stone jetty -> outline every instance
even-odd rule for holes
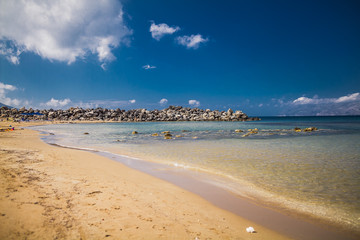
[[[5,119],[17,121],[37,120],[56,121],[104,121],[127,122],[139,122],[172,121],[248,121],[261,120],[256,117],[249,117],[240,110],[234,111],[231,109],[224,111],[213,110],[207,109],[205,110],[197,108],[187,108],[179,106],[169,106],[168,108],[161,110],[153,110],[139,109],[127,110],[99,108],[93,109],[71,108],[64,110],[52,110],[54,109],[43,110],[25,109],[24,107],[20,109],[4,107],[0,107],[0,119]]]

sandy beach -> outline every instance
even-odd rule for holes
[[[16,123],[14,131],[0,133],[0,157],[1,161],[0,202],[0,239],[153,239],[288,239],[288,238],[262,226],[216,207],[198,196],[171,184],[135,170],[129,168],[107,158],[99,156],[93,153],[51,146],[41,141],[38,132],[26,129],[22,131]],[[247,233],[246,228],[250,226],[255,227],[256,233]]]

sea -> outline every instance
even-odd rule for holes
[[[213,183],[240,196],[271,206],[278,207],[323,219],[359,231],[360,225],[360,116],[329,116],[325,117],[262,117],[260,121],[242,122],[133,122],[111,123],[57,124],[31,127],[44,133],[43,140],[49,144],[115,154],[126,157],[135,161],[153,162],[164,165],[168,165],[191,172],[201,172],[213,178]],[[313,131],[297,131],[293,129],[303,129],[313,127],[317,129]],[[172,135],[170,139],[164,139],[166,130]]]

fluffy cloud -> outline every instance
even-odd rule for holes
[[[0,103],[2,103],[9,106],[13,106],[17,107],[21,105],[23,103],[27,103],[29,102],[24,102],[18,99],[13,99],[9,97],[6,96],[8,92],[17,90],[18,89],[14,86],[9,84],[5,84],[1,82],[0,83]]]
[[[71,102],[71,100],[67,98],[62,100],[58,100],[53,98],[50,98],[52,99],[45,103],[42,103],[41,106],[43,106],[53,108],[61,108],[65,106],[70,104]]]
[[[152,38],[156,39],[158,41],[165,35],[170,35],[180,30],[179,26],[171,27],[164,23],[158,24],[158,25],[153,22],[152,23],[149,31],[151,32]]]
[[[181,45],[185,46],[189,49],[197,49],[201,43],[204,43],[208,41],[208,38],[203,38],[201,34],[196,34],[198,35],[184,36],[180,36],[176,38],[177,43]]]
[[[292,102],[295,104],[316,104],[318,101],[318,99],[314,98],[300,97],[296,99]]]
[[[157,66],[146,65],[145,64],[142,68],[146,70],[153,69],[157,68],[155,67]]]
[[[0,95],[6,94],[5,93],[5,91],[13,91],[17,89],[15,86],[9,84],[5,84],[1,82],[0,83]]]
[[[360,96],[359,98],[360,93],[355,93],[345,96],[340,97],[337,99],[335,99],[335,101],[336,103],[349,102],[360,100]]]
[[[120,108],[127,107],[136,102],[136,100],[89,100],[91,101],[83,102],[82,101],[75,103],[70,104],[77,107],[86,108],[96,108],[100,107],[107,108]]]
[[[291,103],[295,104],[299,104],[301,105],[310,104],[320,104],[339,103],[343,103],[348,102],[359,101],[360,99],[360,93],[354,93],[346,96],[344,96],[337,98],[319,98],[316,96],[312,98],[302,97],[300,97],[296,99]]]
[[[168,100],[164,98],[160,100],[159,103],[163,105],[168,103]]]
[[[194,100],[190,100],[188,101],[189,105],[196,107],[200,106],[200,101]]]
[[[31,52],[37,54],[45,59],[66,62],[70,64],[79,59],[85,58],[89,53],[97,55],[98,59],[102,64],[103,69],[105,67],[104,63],[112,61],[116,59],[111,50],[122,44],[128,44],[129,40],[128,36],[133,32],[124,24],[122,6],[120,2],[116,0],[104,0],[100,1],[92,0],[83,0],[71,1],[55,0],[49,1],[43,0],[31,1],[12,0],[14,1],[2,1],[1,6],[2,10],[0,16],[0,54],[5,56],[8,60],[14,64],[19,64],[20,56],[22,52]]]
[[[353,93],[348,95],[335,98],[320,98],[317,96],[310,98],[302,96],[292,101],[287,102],[283,102],[278,106],[282,108],[282,113],[286,115],[348,115],[360,115],[360,93]]]

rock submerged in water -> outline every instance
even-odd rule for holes
[[[317,129],[319,128],[313,127],[309,127],[304,129],[298,128],[300,127],[295,127],[294,130],[296,132],[311,132],[319,130]]]
[[[310,127],[303,129],[303,132],[310,132],[318,130],[316,127]]]
[[[247,137],[253,134],[258,134],[258,131],[260,131],[256,128],[252,129],[248,129],[248,132],[245,134],[241,136],[243,137]]]
[[[132,134],[138,134],[138,132],[137,131],[133,131]]]
[[[139,122],[172,121],[248,121],[261,120],[256,117],[248,117],[246,114],[239,110],[234,111],[231,109],[224,111],[213,110],[207,109],[205,110],[197,108],[187,108],[179,106],[169,106],[167,109],[159,110],[133,109],[128,111],[117,109],[95,108],[97,109],[70,108],[67,110],[57,110],[51,109],[45,110],[31,109],[20,108],[22,109],[10,108],[4,106],[0,108],[0,119],[13,119],[17,121],[36,120],[47,121],[68,121],[71,123],[74,121],[105,121],[128,122]]]
[[[301,132],[302,131],[301,128],[297,127],[295,127],[294,130],[296,132]]]

